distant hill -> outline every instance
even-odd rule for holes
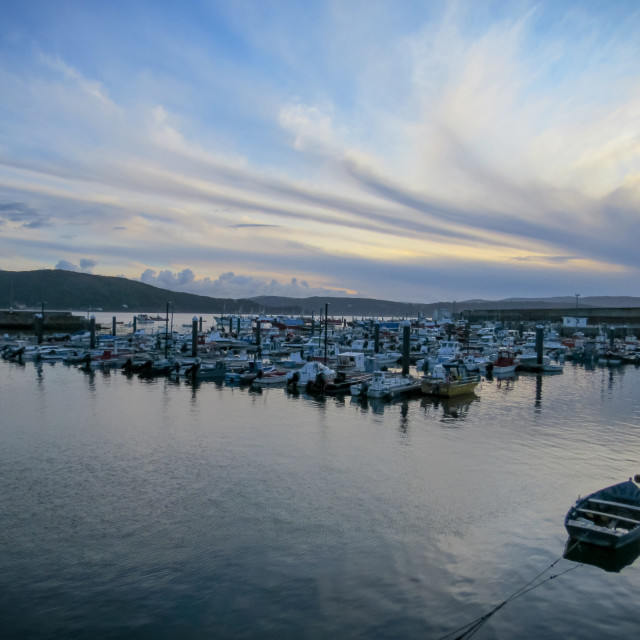
[[[44,301],[46,309],[86,311],[99,308],[106,311],[155,312],[165,312],[167,302],[172,302],[174,312],[216,314],[226,312],[259,312],[261,304],[247,300],[219,299],[185,293],[174,292],[120,277],[111,277],[61,270],[37,270],[21,272],[0,271],[0,308],[20,308],[39,309]]]
[[[61,270],[0,271],[0,309],[18,308],[39,309],[44,301],[46,309],[85,311],[99,308],[105,311],[119,311],[163,313],[168,302],[172,302],[175,313],[254,313],[307,315],[324,313],[325,304],[329,304],[329,314],[333,316],[398,317],[432,316],[437,309],[459,312],[469,310],[550,309],[574,309],[576,304],[575,296],[540,298],[512,298],[496,301],[479,300],[455,301],[422,304],[353,297],[321,297],[295,298],[271,296],[261,296],[248,299],[223,299],[171,291],[124,278],[94,275]],[[640,307],[640,297],[579,297],[579,308],[601,308]]]

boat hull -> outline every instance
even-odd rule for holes
[[[421,392],[427,395],[447,397],[455,397],[474,393],[475,390],[480,381],[479,379],[464,381],[457,381],[447,382],[443,380],[432,379],[434,380],[423,379],[421,387]]]

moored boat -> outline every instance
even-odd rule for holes
[[[542,355],[542,361],[538,363],[538,355],[534,352],[527,352],[519,355],[518,358],[519,361],[518,370],[533,372],[554,373],[561,373],[563,370],[563,366],[561,362],[553,363],[549,355],[545,354]]]
[[[640,538],[640,489],[637,485],[640,481],[639,473],[634,478],[605,488],[578,499],[571,507],[565,517],[565,527],[570,537],[575,540],[609,548],[620,548]]]
[[[515,372],[519,362],[514,351],[508,347],[499,349],[496,357],[491,364],[490,371],[495,375],[500,375],[509,374]],[[489,373],[489,366],[487,369],[487,373]]]
[[[421,385],[420,380],[412,376],[401,376],[382,371],[375,371],[370,382],[366,381],[356,384],[354,384],[350,387],[351,395],[372,398],[385,398],[397,396],[409,392],[420,390]]]
[[[451,397],[474,393],[475,389],[482,379],[479,374],[471,374],[463,363],[455,362],[453,363],[443,363],[437,365],[438,369],[422,378],[421,383],[421,388],[422,392],[428,395]],[[442,374],[438,375],[441,370]]]

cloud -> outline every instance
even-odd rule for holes
[[[216,279],[205,277],[197,280],[190,268],[177,273],[166,270],[157,273],[149,268],[140,275],[140,282],[175,291],[181,291],[218,298],[250,298],[263,295],[292,297],[297,298],[325,295],[338,296],[350,295],[354,292],[337,289],[329,289],[318,287],[313,288],[304,280],[293,277],[289,282],[281,283],[274,279],[269,280],[230,272],[221,273]]]
[[[97,266],[98,262],[92,259],[84,258],[79,260],[79,266],[67,260],[59,260],[57,264],[55,265],[55,269],[87,273],[92,273],[92,269]]]
[[[274,291],[356,292],[373,296],[414,299],[456,287],[456,297],[474,287],[516,296],[523,285],[514,274],[525,274],[553,290],[578,279],[626,288],[639,274],[635,239],[640,231],[640,93],[637,82],[639,13],[614,6],[600,13],[595,5],[460,3],[391,6],[386,3],[299,6],[289,12],[213,2],[199,17],[185,10],[180,31],[173,29],[168,13],[151,11],[143,34],[132,11],[96,20],[92,7],[77,7],[76,22],[84,24],[84,41],[48,6],[30,44],[7,43],[0,65],[3,97],[0,120],[0,267],[53,265],[81,270],[121,273],[173,289],[253,295]],[[45,50],[53,32],[77,46]],[[19,6],[7,19],[15,29],[28,17]]]
[[[0,204],[0,224],[5,222],[14,223],[18,226],[27,229],[37,229],[49,225],[49,218],[26,204],[21,202],[12,202],[10,203]]]

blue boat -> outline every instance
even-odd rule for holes
[[[640,487],[640,474],[637,474],[633,479],[602,489],[577,500],[565,515],[565,527],[570,537],[575,540],[604,547],[616,549],[640,539]]]

